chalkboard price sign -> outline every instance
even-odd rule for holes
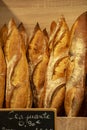
[[[39,109],[41,110],[37,109],[38,110],[34,109],[30,109],[32,110],[0,110],[0,130],[55,130],[55,114],[56,116],[55,112],[56,114],[55,110]]]

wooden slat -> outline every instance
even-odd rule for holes
[[[56,124],[56,130],[87,130],[87,118],[81,117],[77,118],[77,117],[70,118],[64,117],[58,117],[56,118],[56,122],[57,126]]]

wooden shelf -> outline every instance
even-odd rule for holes
[[[56,120],[56,130],[87,130],[87,118],[85,117],[71,117],[73,118],[69,117],[57,117]]]

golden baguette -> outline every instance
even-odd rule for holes
[[[1,46],[0,47],[0,108],[4,107],[3,106],[4,99],[5,93],[5,84],[6,70],[6,65],[4,56]]]
[[[6,108],[22,108],[31,107],[32,103],[31,88],[30,89],[29,76],[29,70],[27,61],[26,56],[25,46],[23,40],[22,40],[19,32],[14,21],[15,20],[10,20],[8,27],[8,36],[7,41],[4,48],[5,56],[7,67],[6,85]]]
[[[0,29],[0,108],[2,108],[4,104],[5,90],[5,85],[6,71],[6,64],[4,55],[3,50],[7,37],[7,32],[8,30],[6,24]]]
[[[29,62],[31,70],[31,81],[33,93],[34,99],[34,107],[42,107],[42,105],[40,101],[42,97],[42,91],[44,90],[43,86],[44,87],[45,74],[48,62],[48,38],[46,36],[46,30],[43,31],[45,32],[41,31],[41,30],[38,24],[37,24],[34,30],[34,34],[30,42],[29,47],[29,51],[28,49],[29,55]]]
[[[66,115],[69,116],[77,116],[83,100],[84,98],[85,81],[86,71],[85,72],[86,55],[87,39],[87,12],[84,13],[80,16],[79,16],[72,27],[71,31],[70,46],[70,57],[68,69],[67,74],[67,81],[68,79],[66,86],[65,103],[65,107]]]
[[[65,95],[65,91],[66,77],[66,70],[68,62],[68,58],[69,44],[69,30],[65,20],[64,17],[61,17],[58,23],[52,22],[51,26],[51,32],[52,30],[49,40],[49,46],[51,51],[50,52],[50,56],[48,65],[47,70],[45,82],[45,87],[44,85],[45,89],[44,102],[44,107],[47,108],[56,108],[58,112],[60,111],[61,107],[61,106],[63,103]]]

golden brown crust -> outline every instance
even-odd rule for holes
[[[69,42],[69,31],[68,27],[64,18],[62,17],[59,22],[59,23],[56,24],[56,28],[55,29],[51,35],[49,39],[49,43],[51,51],[50,53],[50,57],[47,69],[45,84],[45,92],[44,103],[44,107],[48,108],[51,107],[56,108],[59,113],[62,104],[64,100],[65,94],[66,75],[66,70],[68,62],[68,58]]]
[[[31,82],[33,89],[34,103],[35,107],[41,107],[40,99],[41,99],[43,89],[45,77],[45,74],[48,62],[48,47],[47,43],[48,45],[47,40],[48,42],[46,35],[44,35],[44,33],[40,30],[39,25],[36,25],[34,35],[29,45],[29,61],[31,62],[29,62],[31,70]]]
[[[54,21],[53,20],[50,26],[50,36],[52,34],[55,29],[57,25],[58,24]]]
[[[3,107],[4,98],[5,94],[5,83],[6,69],[6,65],[3,52],[1,46],[0,47],[0,108]]]
[[[56,108],[57,109],[57,113],[61,112],[60,111],[60,109],[63,103],[65,96],[65,87],[61,87],[61,89],[57,91],[57,89],[54,96],[53,94],[52,102],[50,106],[50,108]]]
[[[27,51],[29,40],[29,38],[25,28],[23,24],[24,23],[20,23],[18,27],[20,33],[24,43],[25,43],[25,45],[26,51]]]
[[[20,34],[18,30],[14,21],[12,19],[9,23],[8,30],[8,37],[5,47],[4,52],[5,50],[5,57],[7,65],[7,69],[6,86],[6,107],[9,108],[7,107],[14,108],[22,108],[31,107],[32,103],[31,91],[30,87],[29,78],[29,70],[27,61],[26,57],[26,53],[23,41],[21,38]]]
[[[4,24],[2,28],[0,30],[0,43],[2,48],[4,48],[5,42],[6,44],[7,37],[8,29],[6,24]]]
[[[84,94],[85,80],[85,62],[86,54],[87,38],[87,12],[83,14],[76,20],[76,21],[73,26],[71,32],[70,45],[71,43],[70,52],[70,60],[68,68],[68,73],[66,88],[65,105],[65,109],[67,116],[77,116],[78,113],[81,106],[82,102],[84,98]]]
[[[0,29],[0,108],[4,106],[3,105],[5,94],[5,85],[6,71],[6,64],[3,51],[2,48],[3,50],[7,37],[7,32],[8,30],[6,24]]]

